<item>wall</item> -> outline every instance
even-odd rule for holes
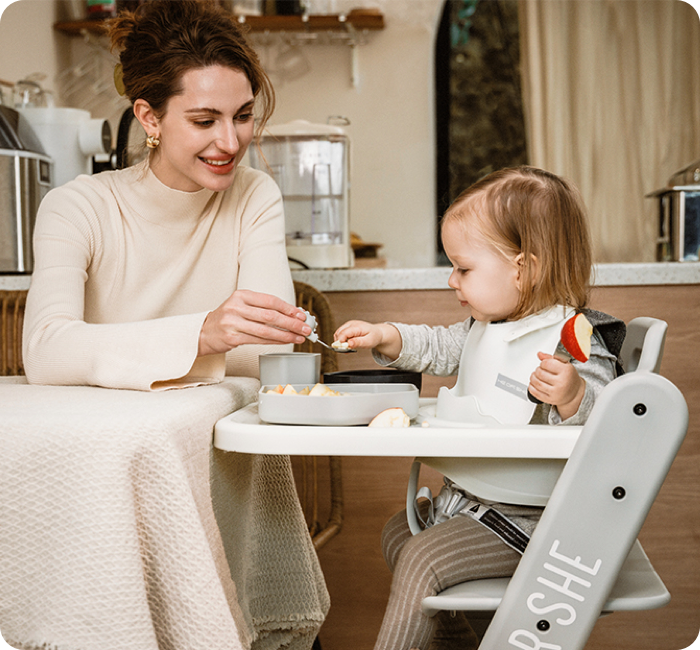
[[[441,4],[440,0],[368,0],[347,5],[380,6],[386,13],[386,30],[368,35],[366,44],[357,47],[357,65],[359,80],[356,88],[351,85],[351,51],[348,45],[308,45],[302,50],[310,69],[297,79],[286,79],[274,73],[280,40],[276,39],[269,45],[256,44],[263,62],[270,67],[277,92],[278,107],[272,123],[281,123],[294,119],[325,122],[330,115],[341,115],[350,119],[348,130],[352,142],[351,199],[351,228],[365,240],[383,243],[382,253],[393,267],[432,267],[435,261],[435,177],[434,166],[433,49],[434,35]],[[14,82],[36,71],[46,73],[46,88],[59,90],[56,74],[79,62],[89,49],[80,39],[71,39],[54,31],[52,25],[57,15],[64,14],[66,5],[50,0],[19,0],[7,7],[0,20],[0,78]],[[114,110],[100,104],[92,116],[109,119],[115,134],[122,105],[114,92]],[[105,75],[110,79],[113,70],[105,64]]]
[[[41,83],[49,90],[54,90],[54,79],[64,58],[58,51],[52,28],[53,23],[56,19],[55,4],[48,0],[25,0],[13,2],[6,0],[0,0],[0,66],[0,78],[10,82],[15,82],[37,72],[45,74],[47,79]]]

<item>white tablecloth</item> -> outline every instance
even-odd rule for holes
[[[0,378],[0,631],[9,645],[30,650],[187,650],[308,648],[329,609],[328,595],[296,496],[288,457],[230,453],[212,449],[212,431],[217,419],[255,400],[258,381],[233,377],[218,385],[154,393],[85,387],[28,386],[21,378]]]

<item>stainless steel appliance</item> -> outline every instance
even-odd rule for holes
[[[268,127],[266,134],[261,138],[260,151],[253,145],[248,151],[252,166],[270,173],[276,180],[282,193],[285,208],[287,254],[290,260],[308,268],[345,268],[353,266],[354,260],[351,245],[349,227],[349,140],[342,127],[334,125],[314,124],[301,120],[286,124]]]
[[[52,160],[45,152],[29,124],[17,111],[5,106],[0,106],[0,273],[30,273],[33,269],[32,239],[37,210],[42,199],[52,185]]]
[[[698,261],[700,257],[700,159],[673,175],[669,181],[668,186],[648,194],[647,197],[657,198],[659,206],[658,211],[659,227],[656,251],[656,261]]]

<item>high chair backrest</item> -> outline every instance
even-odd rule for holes
[[[669,381],[652,372],[635,372],[623,376],[608,385],[600,396],[554,489],[548,504],[480,646],[480,650],[503,650],[511,648],[538,648],[542,650],[582,650],[602,610],[686,433],[688,424],[687,405],[679,390]]]

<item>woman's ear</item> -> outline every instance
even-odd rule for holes
[[[525,269],[526,261],[524,253],[520,253],[514,260],[517,268],[516,285],[519,291],[523,291],[523,278],[528,277],[533,287],[539,279],[540,267],[538,259],[535,255],[530,254],[529,268],[527,274]]]
[[[135,117],[139,121],[147,135],[156,137],[160,137],[159,126],[159,120],[148,102],[143,99],[137,99],[134,103],[133,109]]]

